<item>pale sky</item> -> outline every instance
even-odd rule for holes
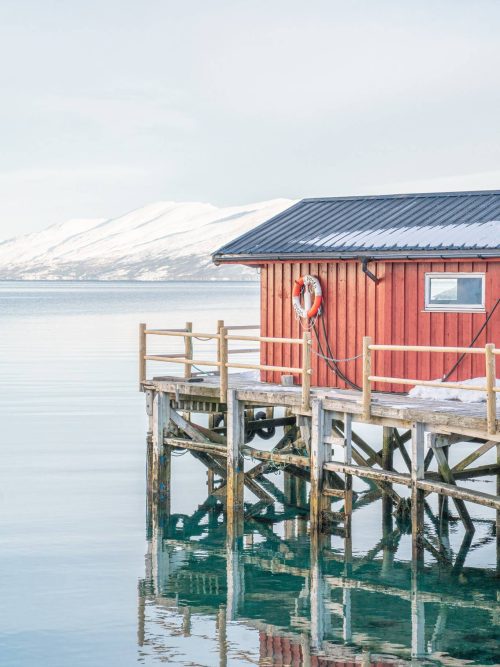
[[[208,201],[219,205],[240,204],[274,198],[456,189],[500,188],[500,2],[496,0],[420,0],[416,2],[373,0],[142,0],[2,0],[0,4],[0,78],[2,98],[0,109],[0,239],[79,217],[112,217],[157,200]]]

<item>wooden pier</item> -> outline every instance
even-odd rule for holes
[[[446,348],[450,354],[483,354],[485,361],[485,385],[476,387],[376,375],[375,356],[378,351],[401,354],[428,350],[442,352],[444,348],[378,345],[365,337],[363,349],[363,391],[311,387],[311,335],[306,331],[301,339],[287,339],[301,349],[301,364],[295,368],[243,362],[240,355],[258,351],[258,347],[230,349],[230,343],[282,343],[284,339],[255,336],[243,331],[254,327],[229,327],[219,322],[214,333],[195,333],[190,322],[182,330],[149,329],[141,323],[139,365],[141,390],[145,392],[150,425],[150,495],[169,507],[171,491],[171,455],[174,450],[187,450],[207,468],[209,494],[223,501],[230,533],[241,535],[244,518],[256,517],[274,502],[297,506],[299,497],[301,513],[307,513],[311,535],[338,534],[344,538],[346,552],[351,551],[353,513],[360,494],[353,487],[353,479],[361,478],[369,484],[370,500],[382,499],[386,517],[394,512],[411,523],[414,562],[421,563],[426,550],[436,558],[446,557],[446,538],[437,547],[424,538],[424,513],[428,494],[438,494],[443,511],[438,514],[438,535],[445,535],[450,498],[468,535],[474,533],[474,523],[469,512],[471,503],[495,509],[497,541],[500,530],[500,412],[497,406],[495,359],[499,352],[491,344],[481,348]],[[465,403],[449,400],[423,400],[406,395],[373,391],[384,383],[409,385],[460,386],[467,390],[484,391],[484,403]],[[148,351],[147,336],[161,336],[179,340],[183,351],[166,354]],[[146,362],[157,361],[183,366],[184,376],[147,376]],[[463,486],[462,481],[494,476],[497,493],[488,493]],[[358,423],[380,426],[380,446],[365,441],[356,431]],[[281,371],[285,384],[269,384],[250,377],[248,371]],[[448,462],[451,448],[466,441],[470,453],[454,465]],[[214,343],[214,349],[201,359],[194,352],[194,344],[198,339]],[[279,467],[285,475],[284,489],[279,489],[268,475]],[[493,450],[495,461],[481,465],[480,458]],[[256,499],[252,506],[245,505],[245,489]],[[395,467],[395,452],[402,461],[403,470]],[[213,368],[213,373],[200,373],[200,368]]]

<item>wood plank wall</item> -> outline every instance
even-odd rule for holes
[[[261,267],[261,324],[263,336],[301,337],[303,329],[292,308],[291,295],[294,281],[302,275],[311,274],[319,277],[325,298],[323,316],[334,356],[340,359],[353,357],[361,352],[362,337],[369,334],[376,343],[460,346],[468,346],[483,323],[500,294],[500,260],[476,261],[444,261],[371,262],[368,267],[381,280],[377,285],[364,274],[359,261],[299,262],[278,262],[265,265]],[[428,312],[424,310],[424,277],[427,272],[476,272],[486,272],[486,313],[454,313]],[[374,361],[373,370],[375,374],[420,379],[437,379],[451,369],[457,358],[455,354],[377,352]],[[300,366],[300,347],[291,345],[262,345],[261,360],[263,364]],[[344,383],[327,366],[325,362],[313,354],[313,386],[345,387]],[[469,354],[451,377],[450,381],[485,375],[483,356]],[[500,347],[500,304],[475,346],[483,346],[488,341]],[[338,363],[340,369],[357,384],[361,384],[362,370],[361,360]],[[380,385],[379,390],[400,392],[407,389],[400,385]],[[279,383],[281,373],[264,373],[262,380]],[[323,328],[318,321],[321,340],[324,348]],[[313,332],[313,351],[319,350]]]

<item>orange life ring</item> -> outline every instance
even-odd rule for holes
[[[295,281],[292,294],[292,301],[293,307],[297,315],[301,318],[311,319],[319,313],[323,299],[321,285],[318,278],[310,275],[306,275]],[[308,292],[307,287],[311,287],[314,294],[314,301],[307,310],[307,303],[304,308],[301,304],[300,298],[304,288],[306,288],[306,292]]]

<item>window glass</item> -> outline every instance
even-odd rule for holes
[[[461,309],[482,309],[484,305],[483,301],[484,297],[483,283],[484,279],[483,275],[452,276],[443,274],[443,276],[428,275],[426,283],[426,308],[446,309],[446,307]]]

